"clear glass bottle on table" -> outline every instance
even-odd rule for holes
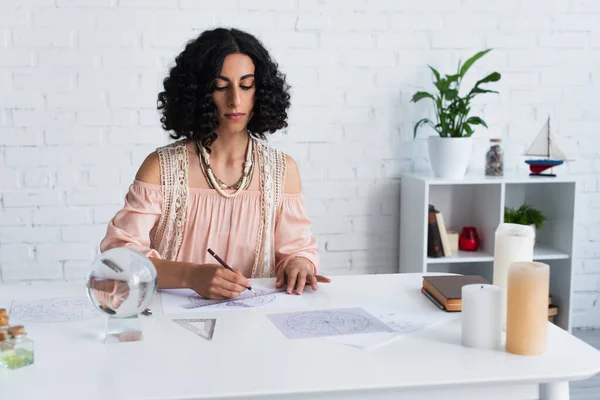
[[[34,360],[34,344],[32,340],[26,337],[27,335],[23,326],[19,325],[8,328],[8,340],[5,340],[6,344],[5,348],[0,353],[1,364],[5,367],[11,369],[15,369],[27,366],[33,364]]]
[[[504,154],[502,148],[500,147],[501,139],[497,138],[492,138],[494,139],[490,139],[490,148],[486,154],[486,159],[485,176],[503,176],[504,165]]]
[[[10,347],[9,343],[7,330],[3,328],[0,328],[0,367],[7,367],[7,366],[4,361],[3,355],[6,350],[7,354],[11,347]]]

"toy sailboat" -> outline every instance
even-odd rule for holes
[[[527,160],[525,161],[530,167],[530,176],[539,176],[554,177],[557,175],[550,173],[541,173],[547,169],[561,165],[566,159],[565,154],[558,148],[556,139],[550,128],[550,119],[548,116],[548,119],[536,137],[533,143],[525,154],[527,156],[540,157],[544,157],[544,159]]]

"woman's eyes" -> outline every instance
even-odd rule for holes
[[[253,88],[255,86],[253,85],[248,86],[240,85],[240,88],[243,90],[249,90]],[[216,86],[215,89],[217,91],[225,91],[228,87],[229,86],[220,87]]]

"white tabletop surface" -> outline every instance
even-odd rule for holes
[[[104,316],[77,322],[45,324],[26,322],[26,329],[36,345],[34,365],[17,370],[0,370],[0,400],[38,399],[175,399],[252,398],[269,395],[279,399],[292,394],[326,394],[359,392],[367,390],[398,392],[423,388],[531,383],[585,379],[600,371],[600,352],[561,329],[550,324],[547,352],[543,356],[531,357],[517,356],[501,351],[488,351],[466,348],[460,345],[460,317],[373,350],[365,350],[322,339],[288,340],[264,314],[280,311],[255,308],[238,311],[206,310],[184,315],[218,318],[213,340],[207,342],[171,321],[176,315],[161,315],[160,300],[153,303],[154,316],[141,318],[145,340],[133,343],[103,344],[102,339]],[[305,294],[312,308],[331,308],[360,305],[365,301],[400,307],[436,308],[420,292],[423,274],[393,274],[383,275],[335,276],[331,284],[322,284],[318,292]],[[84,295],[83,284],[65,283],[0,285],[0,308],[10,308],[11,300]]]

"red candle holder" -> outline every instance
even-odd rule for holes
[[[465,251],[475,251],[479,248],[480,244],[480,240],[475,227],[469,226],[464,226],[459,237],[459,249]]]

